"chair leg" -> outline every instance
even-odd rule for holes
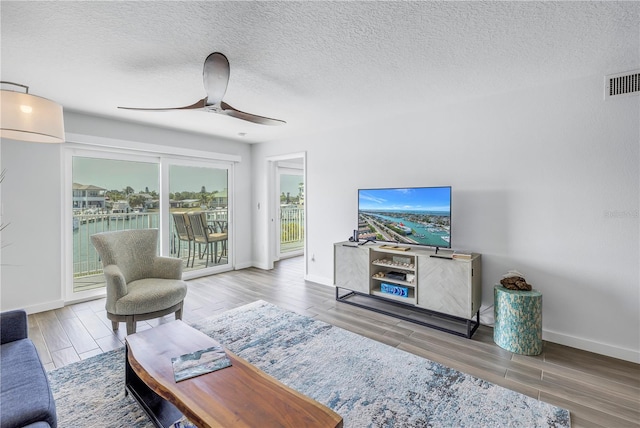
[[[182,319],[183,307],[183,303],[182,301],[180,307],[175,313],[175,318],[176,320],[180,320]]]
[[[119,327],[119,322],[115,321],[110,322],[112,323],[112,329],[113,331],[117,331]]]
[[[218,258],[218,264],[222,263],[221,262],[222,257],[227,255],[226,240],[222,240],[224,241],[221,241],[221,249],[220,254]]]
[[[210,243],[205,245],[205,250],[204,254],[206,262],[205,265],[205,267],[208,267],[208,265],[210,254],[209,247],[210,249]]]
[[[127,334],[128,335],[134,334],[136,331],[136,321],[135,321],[133,316],[126,317]]]

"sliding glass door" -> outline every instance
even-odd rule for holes
[[[188,277],[192,276],[194,271],[214,271],[229,264],[229,169],[223,165],[214,167],[200,165],[171,163],[168,167],[169,179],[169,255],[185,260],[184,270]]]
[[[185,279],[231,269],[231,247],[232,164],[207,160],[180,159],[176,156],[153,156],[102,151],[70,149],[67,155],[68,212],[65,242],[68,276],[66,299],[70,301],[92,297],[104,292],[104,280],[101,261],[90,240],[91,234],[109,231],[146,228],[158,228],[159,232],[158,254],[183,259],[183,275]],[[196,220],[202,224],[201,228],[194,227]],[[179,229],[180,225],[186,226],[184,234]]]
[[[103,287],[102,264],[90,240],[91,235],[99,232],[145,228],[157,228],[159,224],[159,163],[150,161],[117,159],[99,157],[72,156],[72,200],[73,212],[72,216],[73,276],[73,292],[77,293]]]

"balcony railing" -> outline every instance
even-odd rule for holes
[[[157,212],[155,213],[89,214],[77,214],[73,216],[73,274],[74,278],[78,278],[93,275],[102,274],[102,264],[97,253],[90,240],[90,236],[96,233],[131,229],[154,228],[158,228],[159,218]]]
[[[73,214],[73,264],[74,292],[103,286],[102,269],[102,263],[89,237],[96,233],[132,229],[159,228],[159,212],[146,212],[142,213],[132,212],[133,213],[111,214],[104,213],[90,214]],[[297,251],[302,250],[304,242],[304,210],[300,207],[284,207],[281,211],[281,252]],[[177,256],[178,251],[177,244],[185,247],[180,249],[180,256],[186,261],[188,251],[186,247],[187,243],[173,238],[174,230],[173,219],[170,215],[170,251],[172,256]],[[212,224],[218,221],[228,221],[228,210],[207,210],[207,221]]]
[[[280,244],[281,252],[284,253],[298,251],[302,250],[304,246],[304,206],[282,206],[280,212]]]

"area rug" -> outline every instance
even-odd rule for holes
[[[569,427],[570,419],[568,411],[454,370],[428,360],[325,323],[280,308],[261,300],[195,323],[195,327],[222,343],[232,351],[290,387],[328,406],[343,417],[345,428],[373,427]],[[49,372],[53,392],[58,410],[59,427],[152,427],[151,423],[130,396],[124,396],[124,350],[118,349]]]

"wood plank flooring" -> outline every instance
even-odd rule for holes
[[[252,268],[215,275],[189,281],[183,320],[192,322],[259,299],[340,327],[530,396],[570,410],[573,427],[640,427],[640,365],[551,343],[545,343],[542,355],[532,357],[513,354],[494,344],[491,327],[481,326],[471,340],[467,339],[335,301],[335,288],[304,281],[302,257],[279,261],[274,270],[268,271]],[[104,311],[104,299],[71,305],[57,310],[29,315],[29,335],[35,343],[42,359],[49,370],[122,346],[126,331],[124,323],[114,334]],[[174,319],[168,316],[161,319],[138,323],[138,331]]]

